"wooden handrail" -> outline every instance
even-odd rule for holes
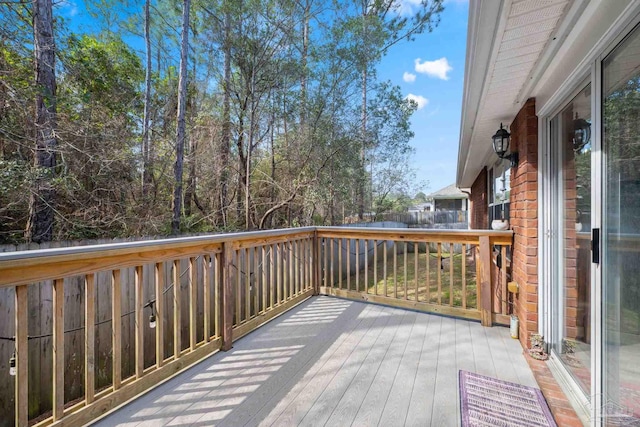
[[[488,237],[491,245],[504,245],[511,246],[513,237],[513,231],[477,230],[443,230],[421,229],[389,228],[349,227],[317,227],[317,233],[319,237],[340,238],[349,237],[363,239],[383,239],[412,242],[417,241],[423,241],[447,243],[466,243],[475,244],[479,243],[480,237]]]

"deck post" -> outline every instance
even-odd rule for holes
[[[28,425],[28,313],[28,289],[27,285],[20,285],[15,287],[15,353],[17,373],[15,380],[15,426],[24,426]]]
[[[320,267],[321,266],[320,259],[320,252],[321,254],[320,245],[321,240],[318,236],[318,231],[314,230],[313,238],[312,257],[312,275],[313,295],[315,296],[319,295],[319,287],[321,274]]]
[[[236,282],[237,270],[233,263],[234,250],[231,242],[223,242],[222,261],[221,263],[222,267],[219,274],[221,275],[221,302],[222,306],[220,311],[222,317],[221,321],[222,325],[222,346],[221,350],[226,351],[232,349],[233,335],[233,309],[234,305],[233,294],[234,283]]]
[[[491,272],[491,248],[489,236],[480,236],[480,241],[479,248],[480,254],[478,262],[480,275],[477,279],[481,285],[478,291],[480,298],[481,322],[483,326],[492,326],[492,295]]]

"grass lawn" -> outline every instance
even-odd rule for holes
[[[418,253],[410,252],[406,253],[406,261],[401,243],[398,247],[398,253],[394,260],[393,248],[388,250],[388,257],[386,261],[386,274],[382,250],[378,250],[377,276],[374,276],[374,266],[369,264],[366,286],[369,294],[385,295],[385,278],[386,280],[386,296],[415,301],[416,289],[416,257],[417,259],[417,287],[418,301],[459,307],[463,307],[463,295],[462,262],[465,261],[466,291],[466,308],[477,308],[476,275],[475,261],[469,255],[455,254],[450,258],[449,253],[442,252],[442,270],[439,265],[437,253]],[[350,278],[345,276],[342,281],[341,288],[356,290],[356,274],[352,270]],[[359,273],[357,291],[364,291],[364,284],[365,273],[363,268]],[[453,261],[453,283],[451,285],[450,262]],[[441,293],[438,292],[438,276],[440,276]],[[361,268],[364,266],[364,260],[360,259]],[[335,287],[340,287],[339,283],[335,283]]]

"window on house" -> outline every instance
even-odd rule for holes
[[[492,221],[496,219],[509,219],[510,195],[510,178],[511,170],[509,160],[499,160],[489,172],[489,213],[488,217],[489,222],[488,226],[490,227]]]

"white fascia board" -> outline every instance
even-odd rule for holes
[[[471,0],[469,6],[469,12],[467,36],[467,45],[465,63],[465,71],[458,157],[456,186],[470,187],[462,182],[464,173],[469,161],[469,149],[481,99],[489,76],[491,58],[495,56],[495,40],[500,26],[495,24],[499,23],[505,0]]]

